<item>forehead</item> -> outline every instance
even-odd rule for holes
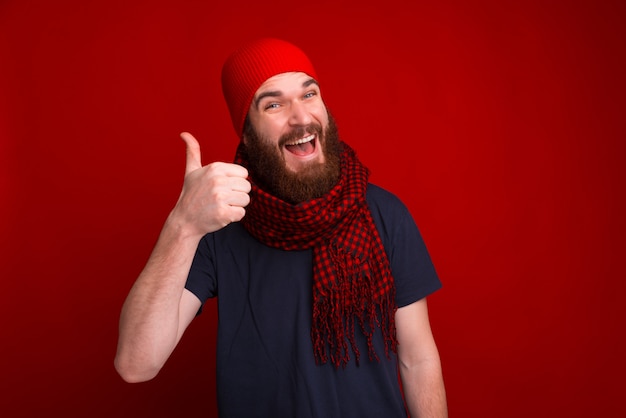
[[[255,94],[255,97],[261,93],[267,91],[287,91],[293,89],[302,89],[305,83],[313,78],[307,74],[302,72],[288,72],[284,73],[278,74],[267,79],[257,90]]]

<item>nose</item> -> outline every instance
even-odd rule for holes
[[[290,125],[295,126],[304,126],[309,125],[312,121],[312,117],[305,104],[298,102],[294,102],[291,106],[289,120]]]

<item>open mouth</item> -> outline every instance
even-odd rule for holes
[[[312,134],[296,140],[291,141],[285,144],[285,149],[295,155],[300,156],[306,156],[312,154],[315,150],[316,140],[316,134]]]

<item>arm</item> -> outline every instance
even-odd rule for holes
[[[445,391],[439,355],[431,330],[429,322],[426,299],[425,298],[409,305],[398,309],[395,316],[398,342],[398,354],[400,371],[404,394],[411,417],[418,418],[443,418],[448,417]]]
[[[202,167],[198,142],[189,134],[181,134],[187,145],[187,162],[183,190],[176,205],[168,217],[153,251],[144,269],[139,276],[128,295],[121,312],[117,353],[115,359],[115,368],[125,381],[134,382],[149,380],[157,374],[174,349],[186,328],[194,317],[201,304],[197,297],[184,288],[188,273],[199,241],[204,234],[218,230],[230,223],[240,220],[245,214],[245,207],[249,201],[248,193],[250,189],[245,168],[233,164],[217,163]]]

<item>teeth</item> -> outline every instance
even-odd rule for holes
[[[312,134],[308,136],[300,139],[296,141],[288,143],[287,145],[291,145],[290,146],[302,144],[308,142],[309,142],[314,139],[315,135],[313,134]]]

